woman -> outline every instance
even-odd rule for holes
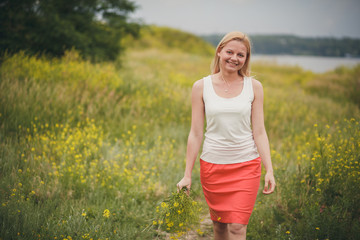
[[[192,91],[192,117],[191,128],[188,139],[186,158],[186,167],[184,176],[177,186],[179,190],[186,186],[189,191],[191,184],[191,173],[203,139],[203,127],[205,115],[207,123],[202,153],[200,157],[200,176],[205,198],[209,206],[211,218],[213,222],[215,239],[246,239],[246,228],[255,203],[260,183],[261,169],[261,160],[266,170],[263,194],[271,194],[275,188],[275,182],[270,154],[269,143],[264,124],[263,103],[263,89],[260,82],[250,77],[250,63],[251,49],[249,37],[240,32],[230,32],[222,39],[217,47],[212,66],[212,74],[194,83]]]

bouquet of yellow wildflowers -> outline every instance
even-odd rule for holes
[[[198,225],[200,225],[200,214],[202,209],[199,203],[193,200],[184,190],[177,192],[173,192],[171,196],[167,199],[162,202],[156,209],[156,218],[152,224],[160,230],[165,231],[169,233],[177,233],[178,235],[186,232]]]

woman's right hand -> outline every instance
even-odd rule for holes
[[[177,185],[177,188],[178,192],[185,187],[186,187],[188,193],[189,193],[191,186],[191,177],[188,177],[184,176]]]

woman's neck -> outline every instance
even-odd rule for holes
[[[220,70],[219,74],[220,80],[221,78],[229,83],[237,81],[240,79],[241,79],[241,77],[238,73],[238,72],[229,73],[229,72],[222,71]]]

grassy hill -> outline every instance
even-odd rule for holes
[[[191,86],[195,81],[208,74],[213,48],[196,37],[177,30],[152,26],[143,30],[141,40],[127,39],[129,48],[126,54],[116,62],[94,64],[84,60],[73,50],[60,59],[49,59],[18,54],[5,57],[0,67],[0,223],[0,239],[165,239],[171,236],[156,230],[159,223],[153,226],[156,214],[156,207],[176,189],[175,185],[182,176],[185,164],[186,139],[190,128],[190,100]],[[359,169],[360,143],[359,106],[356,92],[358,88],[360,67],[349,69],[343,68],[319,75],[294,67],[253,65],[253,74],[263,83],[265,91],[265,121],[271,144],[271,152],[278,186],[275,194],[266,197],[259,193],[254,212],[248,227],[248,239],[355,239],[360,229],[358,203],[360,199],[360,191],[357,185],[360,179]],[[203,218],[208,218],[199,180],[199,166],[196,162],[193,175],[192,197],[203,207]],[[211,239],[211,230],[205,224],[195,227],[195,239]]]
[[[145,49],[154,48],[165,51],[173,51],[175,50],[198,55],[208,56],[212,56],[214,47],[209,43],[202,39],[192,34],[175,29],[170,28],[166,27],[161,27],[152,25],[150,26],[146,26],[140,30],[140,39],[136,39],[129,37],[123,41],[125,46],[129,46],[133,49]]]

